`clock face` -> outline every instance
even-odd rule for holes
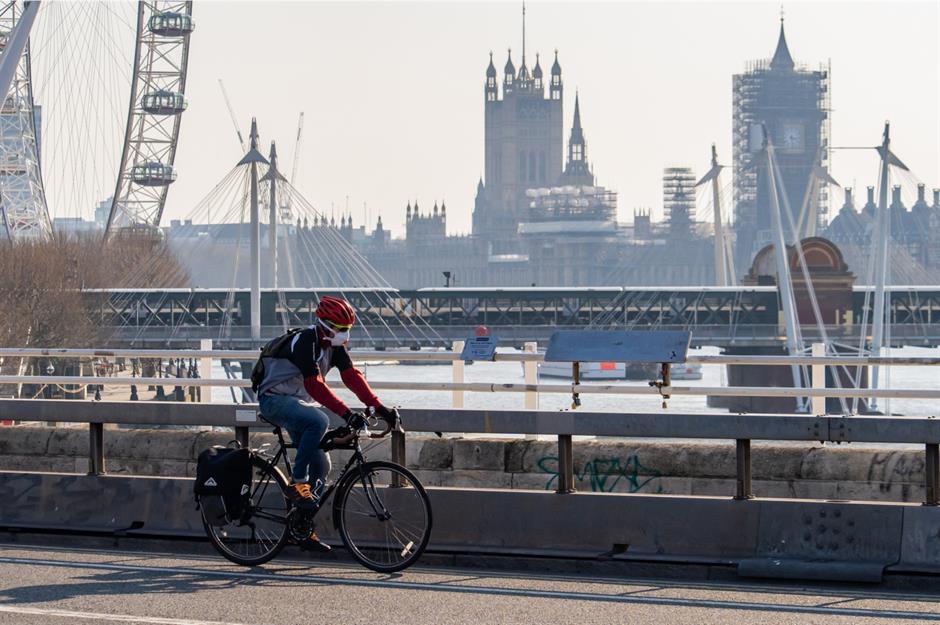
[[[804,145],[804,139],[803,126],[800,124],[784,124],[782,128],[781,137],[781,147],[785,149],[797,151],[803,149]]]

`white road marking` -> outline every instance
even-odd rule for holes
[[[0,613],[9,613],[21,615],[39,616],[78,619],[89,619],[109,621],[137,623],[149,625],[238,625],[234,623],[215,621],[211,621],[131,615],[86,612],[52,609],[44,609],[21,606],[0,605]]]
[[[519,597],[669,606],[807,614],[904,619],[927,621],[940,621],[940,614],[928,612],[840,607],[824,605],[792,605],[712,599],[697,599],[557,591],[496,587],[398,581],[386,581],[310,575],[212,570],[187,567],[148,566],[10,557],[0,557],[0,564],[56,567],[178,574],[186,574],[211,578],[286,581],[320,585],[355,586],[377,588]],[[170,620],[169,622],[185,624],[207,622]]]

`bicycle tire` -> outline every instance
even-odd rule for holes
[[[243,524],[230,523],[223,526],[212,525],[206,519],[205,508],[201,506],[201,515],[205,531],[215,549],[229,561],[244,566],[257,566],[265,563],[276,557],[286,545],[290,535],[286,517],[291,508],[286,496],[287,481],[279,469],[262,458],[253,455],[252,462],[254,468],[251,491],[251,510]],[[272,540],[263,541],[255,556],[240,553],[234,548],[234,544],[241,544],[244,550],[250,551],[251,541],[236,537],[249,531],[252,538],[257,530],[251,523],[253,519],[262,519],[271,521],[274,527],[280,527],[279,534]],[[284,519],[282,523],[258,515],[261,510],[273,516],[278,516],[269,510],[275,505],[277,511],[283,510]],[[273,483],[277,487],[276,492],[267,492]],[[262,500],[269,504],[265,507],[258,505]]]
[[[395,463],[383,461],[365,462],[349,472],[336,492],[333,507],[334,523],[347,550],[363,566],[380,573],[389,573],[402,570],[414,564],[422,555],[428,543],[432,527],[432,512],[429,498],[423,486],[409,470]],[[404,478],[402,486],[390,486],[394,475]],[[388,518],[380,519],[374,505],[381,507]]]

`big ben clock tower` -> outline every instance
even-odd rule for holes
[[[764,129],[775,146],[782,182],[793,223],[797,223],[810,183],[810,179],[817,167],[827,168],[829,155],[828,134],[828,70],[812,71],[796,66],[789,51],[782,18],[773,59],[749,63],[746,73],[733,76],[733,108],[734,196],[736,244],[735,248],[736,266],[746,269],[757,251],[771,241],[771,200],[765,161],[763,157]],[[821,185],[818,197],[812,198],[818,207],[817,215],[824,216],[827,208],[826,185]],[[792,241],[791,220],[782,215],[786,239]]]

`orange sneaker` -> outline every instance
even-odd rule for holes
[[[295,483],[288,486],[287,491],[288,500],[295,506],[300,509],[311,510],[316,508],[316,502],[312,495],[311,489],[309,483]]]

